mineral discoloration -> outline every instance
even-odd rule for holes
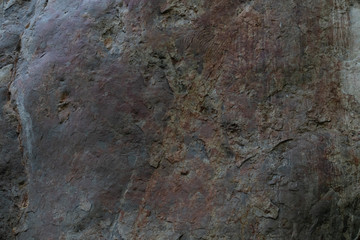
[[[5,150],[0,153],[2,168],[7,169],[1,184],[4,217],[0,238],[9,239],[279,239],[356,239],[359,234],[359,197],[360,125],[358,83],[357,79],[358,3],[346,0],[292,1],[259,0],[183,1],[172,0],[40,1],[6,1],[1,31],[8,37],[0,46],[4,53],[0,57],[1,63],[0,78],[3,114],[0,119],[0,126],[7,139],[0,142]],[[16,210],[5,212],[9,206]]]
[[[360,18],[360,7],[358,3],[356,3],[350,8],[349,19],[350,17],[349,37],[350,41],[349,48],[350,50],[343,63],[342,80],[342,89],[344,93],[353,96],[356,100],[356,101],[360,102],[360,86],[359,71],[358,61],[360,56],[359,54],[360,50],[359,46],[360,40],[360,33],[359,35],[360,26],[359,22]]]

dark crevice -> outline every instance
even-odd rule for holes
[[[0,197],[0,214],[5,218],[0,225],[0,239],[5,239],[10,240],[15,239],[21,228],[23,219],[25,215],[25,211],[28,201],[26,188],[28,176],[26,168],[26,159],[24,153],[23,142],[21,136],[22,125],[14,97],[10,89],[16,77],[18,65],[18,61],[21,49],[21,38],[17,44],[12,57],[13,59],[9,82],[8,81],[6,92],[6,100],[1,107],[3,119],[0,119],[0,129],[2,132],[2,136],[0,136],[0,141],[5,143],[1,146],[3,151],[0,154],[0,158],[4,161],[0,161],[1,169],[5,169],[6,173],[1,175],[0,190],[3,193]],[[12,154],[7,154],[8,151]]]

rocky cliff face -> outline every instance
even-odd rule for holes
[[[349,0],[267,0],[76,0],[2,0],[0,56],[0,147],[0,239],[118,239],[360,239],[360,66],[360,3]]]

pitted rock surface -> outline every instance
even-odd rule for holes
[[[0,128],[2,132],[0,139],[0,239],[36,240],[41,239],[182,239],[287,239],[360,239],[360,69],[358,61],[360,57],[360,3],[352,0],[267,0],[35,0],[3,0],[0,33]]]

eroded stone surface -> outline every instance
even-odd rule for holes
[[[2,199],[21,196],[5,205],[19,205],[18,210],[4,214],[13,224],[1,233],[4,239],[74,239],[341,239],[358,239],[360,232],[359,191],[360,125],[357,67],[358,6],[356,2],[342,0],[300,1],[224,0],[220,1],[134,0],[78,1],[7,1],[1,30],[4,34],[17,33],[0,46],[5,51],[1,58],[1,79],[6,95],[2,104],[14,120],[0,126],[3,132],[15,133],[17,123],[20,134],[4,144],[13,155],[10,169],[15,173],[4,178]],[[9,185],[17,183],[14,193]]]

